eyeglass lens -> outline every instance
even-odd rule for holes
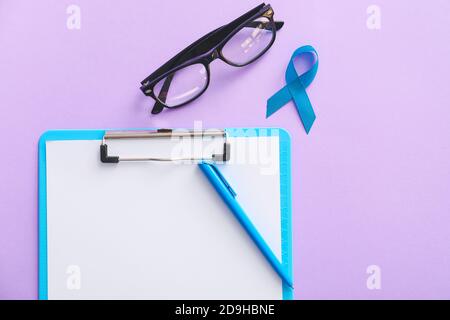
[[[261,17],[250,22],[229,39],[222,50],[223,57],[230,62],[237,65],[243,65],[251,61],[262,53],[270,45],[275,33],[273,29],[273,25],[269,19],[265,17]]]
[[[208,79],[207,70],[203,64],[198,63],[187,66],[172,73],[158,82],[153,89],[156,97],[160,102],[170,107],[178,106],[195,98],[202,93],[207,85]]]

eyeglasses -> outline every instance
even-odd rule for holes
[[[220,59],[231,66],[240,67],[250,64],[259,58],[271,47],[275,40],[277,31],[283,26],[284,22],[280,21],[274,21],[273,16],[274,12],[271,6],[263,3],[228,24],[218,28],[207,34],[183,50],[142,81],[140,88],[146,96],[150,96],[156,101],[151,112],[153,114],[158,114],[165,108],[175,108],[183,106],[197,98],[205,92],[210,82],[210,73],[209,64],[216,59]]]

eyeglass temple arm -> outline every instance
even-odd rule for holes
[[[284,25],[284,21],[275,21],[275,23],[276,31],[280,30],[283,26]]]
[[[166,77],[161,89],[158,95],[158,97],[151,111],[151,114],[157,114],[161,112],[164,108],[164,104],[163,104],[166,100],[168,94],[169,88],[175,74],[176,73],[171,73]]]
[[[245,27],[251,27],[256,28],[262,25],[264,26],[264,29],[269,29],[271,28],[271,24],[270,22],[252,21],[245,25]],[[275,21],[275,29],[276,31],[280,30],[283,26],[284,25],[284,21]]]

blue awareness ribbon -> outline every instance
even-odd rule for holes
[[[285,74],[286,86],[281,89],[268,99],[267,104],[266,119],[290,101],[293,100],[304,127],[308,134],[316,118],[313,108],[306,92],[306,88],[312,83],[316,75],[318,67],[318,55],[315,49],[312,46],[308,45],[296,49],[292,55]],[[313,55],[314,60],[313,64],[309,70],[299,76],[296,71],[294,64],[294,60],[307,55]]]

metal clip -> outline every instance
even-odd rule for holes
[[[230,160],[230,146],[227,140],[227,135],[225,130],[211,130],[201,131],[197,130],[185,131],[174,131],[171,129],[159,129],[155,131],[109,131],[105,132],[100,149],[100,159],[102,163],[118,163],[122,161],[156,161],[160,162],[181,161],[205,161],[224,162]],[[164,158],[162,157],[128,157],[112,156],[108,154],[108,149],[107,140],[120,139],[131,139],[154,138],[172,138],[174,137],[223,137],[224,141],[222,153],[217,154],[213,154],[209,157]]]

